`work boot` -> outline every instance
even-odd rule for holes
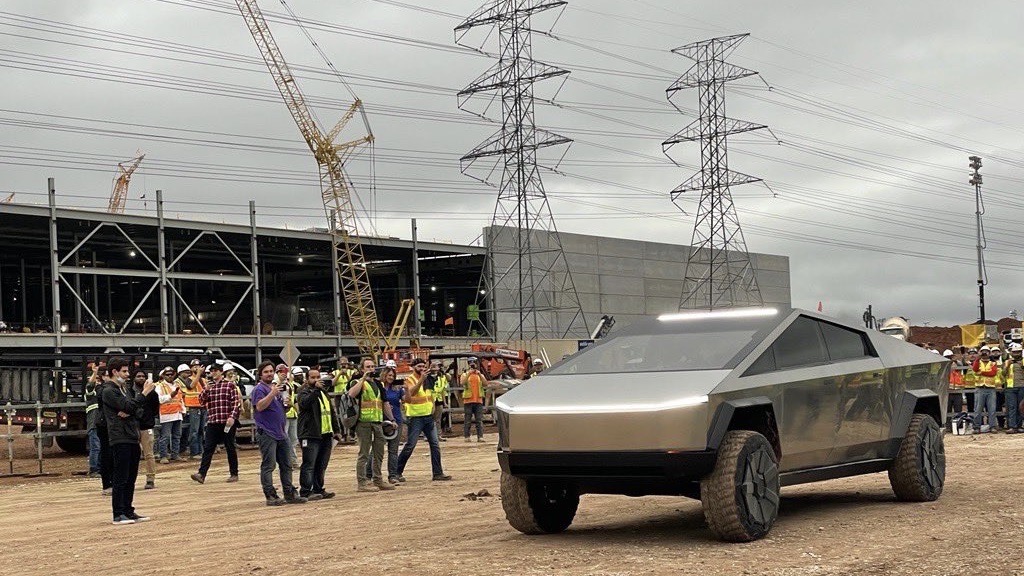
[[[199,473],[195,473],[190,476],[192,480],[202,485],[205,481],[205,477],[199,474]]]
[[[437,474],[432,477],[432,481],[448,481],[452,480],[452,476],[445,474],[441,473],[443,474]]]
[[[170,461],[167,457],[163,457],[159,459],[159,463],[162,464],[168,464],[171,462]]]
[[[307,503],[308,499],[304,497],[298,495],[295,490],[285,491],[285,502],[288,504],[302,504]]]
[[[148,479],[146,483],[144,489],[148,490],[153,489],[155,489],[155,481],[151,479]]]
[[[374,489],[369,482],[364,480],[359,482],[357,486],[357,492],[374,492],[378,490]]]
[[[228,483],[233,483],[238,482],[239,478],[238,475],[230,475],[226,481]]]
[[[281,499],[276,492],[266,496],[266,506],[280,506],[286,504],[285,500]]]
[[[373,485],[377,487],[379,490],[383,491],[390,490],[394,490],[395,486],[389,483],[381,478],[373,479]]]
[[[308,495],[304,497],[307,499],[307,502],[311,502],[321,500],[323,499],[323,495],[318,493],[311,493]]]

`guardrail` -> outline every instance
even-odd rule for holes
[[[72,408],[83,408],[87,405],[83,402],[45,403],[37,401],[31,404],[13,404],[9,401],[4,407],[4,414],[6,422],[6,432],[8,464],[8,472],[1,475],[5,477],[14,476],[21,476],[34,477],[50,475],[44,471],[43,464],[44,459],[43,450],[44,439],[71,436],[83,436],[82,431],[76,430],[43,431],[44,421],[43,411],[49,409]],[[13,444],[17,435],[13,434],[13,418],[18,410],[34,410],[36,414],[35,423],[35,430],[32,436],[35,440],[37,456],[38,473],[14,473],[14,451]]]

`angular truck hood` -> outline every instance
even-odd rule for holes
[[[650,412],[690,406],[707,402],[707,396],[732,370],[703,370],[693,371],[568,375],[540,375],[500,396],[495,403],[498,408],[511,414],[573,414],[623,412]]]

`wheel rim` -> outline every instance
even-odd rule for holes
[[[944,465],[942,461],[943,449],[941,436],[935,428],[931,427],[926,427],[922,436],[920,446],[921,451],[922,473],[924,479],[931,489],[935,490],[942,485],[944,474]]]
[[[749,518],[758,524],[764,525],[772,521],[777,513],[779,502],[779,482],[778,467],[767,448],[761,447],[747,455],[743,469],[742,482],[738,487]]]

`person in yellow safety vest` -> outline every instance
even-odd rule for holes
[[[205,433],[207,425],[207,412],[200,400],[200,396],[207,385],[204,376],[205,368],[198,359],[193,359],[190,364],[192,371],[192,377],[185,382],[185,387],[182,391],[188,424],[188,438],[189,460],[197,460],[201,459],[205,438]]]
[[[353,380],[347,392],[350,398],[360,400],[360,416],[355,428],[359,443],[359,453],[356,463],[357,490],[361,492],[373,492],[375,486],[377,490],[392,490],[396,487],[382,478],[381,468],[384,455],[385,443],[383,424],[385,419],[395,425],[391,405],[384,400],[384,389],[375,377],[376,367],[373,359],[365,358],[361,362],[361,373],[358,380]],[[371,463],[371,479],[366,476],[367,462]]]
[[[438,436],[433,415],[434,404],[432,391],[426,389],[423,384],[426,378],[426,361],[422,358],[415,358],[411,363],[413,374],[405,378],[404,408],[408,430],[407,441],[399,456],[397,472],[399,482],[404,481],[403,473],[422,432],[425,436],[429,445],[433,481],[451,481],[451,476],[444,473],[442,465]]]
[[[432,393],[434,404],[434,411],[433,415],[435,422],[435,428],[439,431],[439,439],[442,443],[447,440],[440,433],[442,429],[442,417],[444,413],[448,399],[449,391],[449,383],[447,375],[441,371],[441,365],[440,361],[435,360],[430,362],[430,369],[425,381],[425,385]]]
[[[100,454],[102,449],[97,428],[97,422],[102,416],[98,401],[99,393],[97,389],[101,383],[98,375],[99,371],[98,366],[91,363],[90,367],[93,371],[86,383],[84,393],[84,398],[86,402],[86,414],[88,446],[88,461],[89,469],[87,478],[100,478],[101,472]]]
[[[275,368],[274,385],[284,384],[286,390],[281,394],[286,410],[287,433],[289,440],[292,469],[297,469],[299,465],[297,454],[298,436],[297,432],[298,412],[296,400],[297,390],[305,378],[301,368],[293,367],[290,371],[285,364],[277,364]]]
[[[340,395],[346,392],[352,381],[359,376],[359,371],[351,365],[348,357],[341,357],[339,360],[339,367],[332,372],[334,382],[333,391],[334,396],[335,408],[338,413],[341,413],[340,399]],[[355,429],[343,428],[342,435],[342,443],[350,444],[355,442]]]
[[[470,367],[460,378],[460,385],[463,389],[462,395],[464,412],[464,442],[470,442],[470,431],[471,421],[475,419],[477,438],[477,442],[483,442],[483,407],[486,389],[486,378],[477,368],[478,363],[476,357],[471,357],[468,362]]]
[[[998,431],[998,420],[996,414],[996,406],[997,402],[996,391],[997,387],[996,378],[999,371],[999,364],[991,360],[990,349],[984,345],[980,350],[979,359],[973,364],[972,369],[976,376],[974,403],[975,418],[974,429],[982,433]],[[987,412],[988,418],[988,424],[984,424],[984,416]]]
[[[1022,352],[1024,348],[1020,343],[1012,343],[1010,349],[1010,357],[1005,361],[1004,370],[1006,375],[1005,386],[1005,398],[1007,414],[1006,424],[1007,428],[1007,434],[1014,434],[1024,431],[1024,427],[1019,408],[1021,403],[1024,399],[1024,364],[1022,364]]]

